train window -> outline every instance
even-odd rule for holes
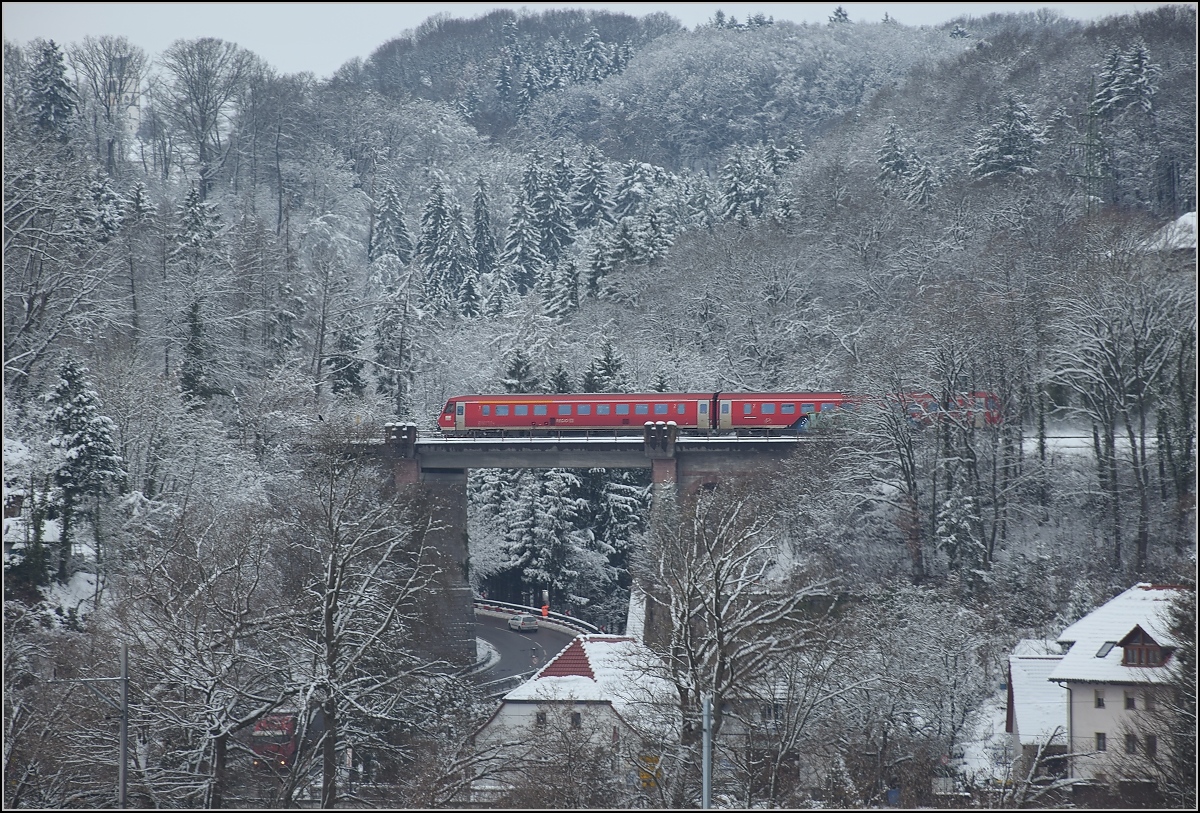
[[[465,406],[462,402],[457,405],[457,415],[465,415]]]
[[[730,404],[726,402],[721,404],[721,410],[722,414],[729,414],[730,410]]]
[[[597,415],[609,415],[611,411],[611,406],[608,404],[598,404],[597,407]]]
[[[509,405],[496,405],[496,416],[509,416]]]
[[[781,405],[781,413],[790,415],[795,413],[796,408],[794,403],[785,403]]]
[[[538,404],[534,406],[534,414],[537,415],[542,416],[546,415],[548,410],[548,406],[544,404]]]
[[[804,414],[810,414],[815,412],[816,408],[815,404],[806,403],[801,405],[801,412]]]
[[[669,410],[669,404],[664,403],[654,404],[654,413],[657,415],[663,415],[668,414]]]
[[[820,412],[830,412],[835,410],[839,407],[834,403],[822,403],[820,406]]]
[[[762,406],[762,410],[763,414],[775,414],[776,410],[776,405],[772,403],[764,403]]]
[[[528,405],[516,405],[514,408],[514,415],[521,416],[528,416]]]
[[[491,412],[491,405],[481,405],[481,414],[484,416],[490,416]]]
[[[699,406],[699,414],[708,414],[708,403],[701,402],[698,406]]]
[[[453,414],[454,408],[454,402],[451,401],[446,404],[444,409],[444,413],[450,415],[448,414]]]
[[[591,405],[586,404],[582,404],[577,406],[577,415],[590,415],[592,409]]]
[[[557,406],[557,414],[561,416],[570,415],[572,414],[572,410],[571,405],[567,404],[561,404]]]
[[[635,413],[639,415],[644,415],[649,414],[649,404],[635,404]]]
[[[685,414],[686,409],[684,403],[678,403],[676,407],[676,412],[679,416]]]
[[[746,415],[752,414],[754,405],[751,403],[745,403],[743,407],[743,414]]]
[[[616,404],[616,414],[621,415],[628,415],[630,412],[630,404]]]

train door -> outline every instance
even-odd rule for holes
[[[461,401],[456,404],[455,413],[455,427],[457,432],[464,432],[466,428],[465,419],[465,404]]]
[[[732,400],[719,400],[719,408],[718,429],[725,431],[733,430],[732,413]]]
[[[697,402],[697,429],[703,431],[711,431],[712,427],[711,415],[709,411],[710,403],[703,400]]]

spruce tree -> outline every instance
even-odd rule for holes
[[[412,258],[414,248],[411,236],[405,224],[400,199],[395,187],[389,182],[385,182],[377,204],[376,217],[369,253],[369,260],[374,261],[386,254],[393,254],[404,264],[408,264]]]
[[[507,393],[533,393],[542,391],[540,379],[536,374],[528,357],[522,350],[516,349],[510,355],[502,383]]]
[[[529,292],[534,286],[545,260],[541,252],[542,238],[537,225],[537,212],[522,194],[515,202],[504,251],[501,261],[513,281],[517,294],[523,296]]]
[[[594,148],[589,148],[578,181],[574,207],[577,226],[581,229],[590,228],[611,221],[608,177],[601,154]]]
[[[498,264],[497,244],[491,227],[490,212],[490,205],[484,180],[481,176],[478,180],[473,202],[473,226],[471,242],[474,253],[477,280],[487,279],[496,271]]]
[[[349,394],[360,397],[365,393],[366,385],[363,374],[365,363],[361,356],[361,351],[364,341],[362,320],[355,313],[350,313],[334,328],[334,353],[331,357],[329,365],[332,391],[336,394]]]
[[[1026,105],[1014,96],[1007,99],[1007,106],[1000,120],[979,135],[979,144],[970,156],[970,172],[972,176],[983,179],[1018,175],[1022,176],[1037,173],[1036,164],[1042,146],[1047,142],[1041,128]]]
[[[93,497],[93,530],[99,546],[99,501],[114,488],[123,488],[126,475],[123,461],[114,438],[116,430],[112,420],[102,414],[99,397],[86,380],[86,369],[73,360],[66,360],[60,368],[58,382],[45,399],[50,409],[48,420],[55,434],[50,444],[62,454],[54,475],[54,481],[60,491],[60,506],[61,528],[57,568],[58,579],[64,582],[68,576],[67,565],[72,552],[74,523],[78,507],[86,497]]]
[[[890,123],[882,145],[875,155],[880,171],[877,180],[886,190],[899,184],[907,177],[912,169],[908,151],[902,143],[898,127],[893,119]]]
[[[63,54],[54,41],[50,40],[42,46],[29,76],[28,107],[35,129],[41,134],[65,143],[69,139],[73,113],[78,109],[75,94],[67,80]]]

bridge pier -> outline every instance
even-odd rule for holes
[[[435,557],[439,572],[423,611],[429,633],[429,644],[439,656],[459,666],[475,661],[474,620],[468,574],[466,518],[468,469],[477,468],[650,468],[653,485],[651,523],[670,521],[669,504],[690,499],[698,490],[732,478],[746,478],[775,470],[797,448],[803,437],[680,437],[674,422],[646,422],[642,437],[616,436],[600,438],[577,432],[538,437],[461,439],[419,438],[415,424],[386,424],[382,458],[395,490],[410,490],[412,500],[432,521],[424,533],[425,545],[438,550]],[[651,611],[636,626],[653,636],[662,619],[655,620]],[[630,617],[631,630],[637,620]]]
[[[417,531],[425,551],[425,562],[436,570],[417,611],[423,623],[417,635],[424,650],[433,657],[445,660],[458,669],[475,663],[476,653],[472,593],[467,576],[468,563],[467,542],[467,470],[463,468],[422,469],[416,450],[417,430],[415,424],[385,424],[385,464],[390,470],[393,489],[413,508],[412,516],[425,522]]]

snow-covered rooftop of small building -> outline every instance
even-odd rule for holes
[[[660,675],[662,664],[643,644],[628,636],[592,634],[578,636],[530,679],[505,695],[503,701],[548,702],[609,702],[627,723],[644,716],[651,707],[660,715],[663,710],[677,706],[675,687]]]
[[[1191,249],[1195,250],[1197,246],[1197,213],[1193,211],[1185,214],[1160,229],[1149,241],[1149,249],[1159,251],[1174,251]]]
[[[1013,709],[1021,744],[1034,744],[1048,741],[1057,731],[1066,731],[1067,701],[1068,696],[1065,688],[1050,681],[1049,676],[1062,660],[1058,645],[1052,641],[1025,639],[1018,643],[1009,658],[1009,664],[1012,687]]]
[[[1178,643],[1169,631],[1169,607],[1181,588],[1141,583],[1127,590],[1062,631],[1057,638],[1058,642],[1073,644],[1050,676],[1050,680],[1060,680],[1115,683],[1161,683],[1169,679],[1172,663],[1159,667],[1129,667],[1122,664],[1124,650],[1115,644],[1139,626],[1161,645],[1174,646]],[[1108,641],[1114,644],[1102,657],[1098,657]]]

